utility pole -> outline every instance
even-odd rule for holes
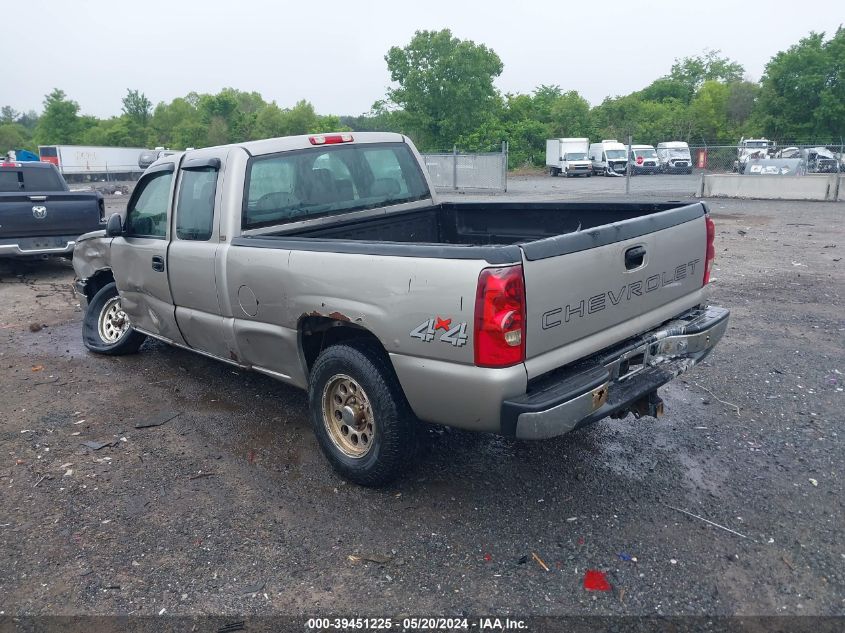
[[[626,161],[626,179],[625,194],[627,197],[630,193],[630,178],[632,169],[631,164],[631,157],[632,135],[628,134],[628,139]]]

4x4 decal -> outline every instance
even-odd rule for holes
[[[443,331],[438,340],[442,342],[450,343],[454,346],[462,346],[466,344],[468,338],[466,332],[467,323],[462,322],[452,326],[452,318],[442,318],[438,316],[437,317],[428,319],[415,328],[410,333],[410,337],[419,339],[424,342],[430,342],[435,339],[439,330]]]

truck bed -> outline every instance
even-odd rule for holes
[[[485,259],[493,263],[521,260],[518,245],[530,261],[583,250],[644,235],[704,216],[705,209],[702,203],[654,202],[447,202],[419,210],[347,220],[335,216],[328,225],[296,229],[289,227],[273,232],[235,238],[234,244],[246,246],[413,256]]]

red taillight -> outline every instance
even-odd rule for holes
[[[501,268],[488,268],[481,271],[478,281],[475,310],[474,341],[475,365],[485,367],[506,367],[525,361],[525,292],[522,265]]]
[[[709,284],[712,265],[715,259],[715,224],[709,215],[705,215],[706,231],[706,255],[704,264],[703,285]]]
[[[336,144],[350,142],[354,140],[352,134],[328,134],[324,135],[318,135],[310,136],[309,140],[312,145],[319,145]]]

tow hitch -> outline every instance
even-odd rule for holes
[[[620,419],[626,417],[628,413],[631,413],[637,418],[648,416],[656,418],[662,417],[664,413],[664,404],[661,398],[658,396],[657,391],[652,391],[635,402],[629,407],[618,411],[611,415],[611,417]]]
[[[662,400],[658,395],[656,391],[654,391],[635,402],[631,407],[631,411],[637,418],[647,416],[658,418],[662,417],[664,413],[664,404]]]

